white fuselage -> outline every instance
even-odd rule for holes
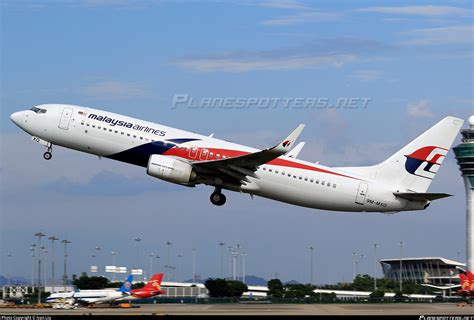
[[[81,302],[87,304],[91,304],[110,303],[124,297],[129,296],[121,291],[110,289],[105,289],[103,290],[86,290],[74,291],[62,293],[54,293],[47,297],[46,302],[52,303],[67,300],[71,300],[74,302]]]
[[[41,144],[47,142],[64,147],[145,167],[151,154],[157,154],[177,158],[190,163],[201,161],[229,158],[259,151],[257,149],[170,127],[100,110],[70,105],[48,105],[39,106],[45,108],[47,113],[36,113],[30,110],[18,112],[12,115],[12,120]],[[282,156],[258,167],[255,177],[248,177],[250,183],[240,186],[221,184],[222,188],[251,194],[305,207],[329,210],[346,211],[388,212],[423,209],[426,205],[427,201],[409,201],[395,197],[393,192],[397,192],[399,188],[362,177],[342,169],[335,169],[285,156]],[[215,180],[201,175],[192,186],[201,183],[215,186]]]

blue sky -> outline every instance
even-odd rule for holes
[[[367,214],[332,213],[295,207],[268,200],[228,193],[228,202],[224,208],[213,207],[208,200],[211,189],[203,186],[190,190],[148,178],[142,169],[57,148],[52,161],[44,162],[41,156],[43,150],[10,122],[9,113],[43,103],[69,103],[99,108],[197,132],[257,147],[268,146],[302,122],[307,125],[301,139],[307,142],[300,158],[334,166],[371,164],[380,161],[447,114],[466,118],[474,112],[473,81],[473,7],[470,1],[419,1],[415,6],[406,1],[235,1],[187,1],[74,0],[68,1],[2,1],[1,66],[2,84],[0,129],[2,136],[1,273],[13,273],[25,276],[30,274],[29,245],[38,230],[72,240],[71,270],[76,273],[87,269],[94,246],[101,245],[103,262],[111,263],[110,251],[119,251],[119,262],[128,266],[137,258],[132,238],[141,236],[141,264],[147,268],[146,254],[152,251],[166,257],[165,241],[173,241],[172,257],[183,253],[183,276],[191,278],[191,248],[196,247],[198,254],[198,271],[203,277],[219,275],[220,265],[218,243],[241,244],[247,253],[247,273],[270,278],[278,271],[283,280],[309,281],[309,245],[316,246],[316,278],[328,283],[350,279],[352,275],[352,251],[364,253],[363,272],[373,272],[372,243],[380,243],[380,257],[398,256],[398,241],[406,241],[406,256],[436,255],[456,259],[459,251],[464,258],[464,190],[455,161],[451,153],[430,190],[452,193],[455,197],[434,203],[428,210],[391,216]],[[221,97],[240,98],[264,97],[325,98],[334,103],[338,98],[360,97],[371,98],[366,108],[348,109],[303,109],[278,107],[273,109],[196,109],[185,107],[171,108],[175,94],[186,94],[196,100]],[[10,265],[4,260],[9,251],[14,253]]]

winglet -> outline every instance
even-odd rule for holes
[[[297,139],[301,133],[305,126],[304,124],[300,124],[297,128],[293,130],[293,131],[289,136],[284,139],[277,145],[270,149],[271,150],[281,154],[283,154],[287,153],[290,149],[290,148]]]

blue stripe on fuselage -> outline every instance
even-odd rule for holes
[[[190,138],[179,138],[175,139],[169,139],[165,141],[168,141],[178,144],[184,143],[192,141],[200,140],[202,139]]]
[[[155,154],[162,154],[177,145],[173,143],[167,143],[160,141],[154,141],[156,142],[147,143],[112,155],[106,156],[108,158],[133,164],[144,167],[148,166],[148,162],[150,155]]]

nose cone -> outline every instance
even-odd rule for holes
[[[20,122],[22,117],[22,112],[20,111],[21,112],[16,112],[12,114],[11,115],[10,117],[12,121],[13,122],[18,126],[20,126]]]

